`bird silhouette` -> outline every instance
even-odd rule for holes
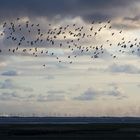
[[[135,54],[135,53],[140,51],[140,42],[138,38],[133,39],[131,40],[127,40],[124,35],[124,31],[123,30],[119,30],[118,32],[112,29],[111,20],[107,20],[106,22],[99,22],[93,21],[87,26],[88,27],[79,25],[76,23],[65,25],[61,25],[57,27],[54,27],[53,24],[47,24],[46,22],[46,29],[48,30],[42,30],[40,23],[33,23],[29,20],[25,21],[25,24],[19,21],[23,18],[19,17],[14,21],[9,22],[5,22],[2,24],[3,30],[0,34],[0,36],[4,38],[11,43],[15,44],[16,48],[7,49],[7,50],[12,56],[13,52],[14,54],[18,53],[18,52],[21,48],[23,53],[25,54],[31,52],[34,57],[38,57],[41,55],[45,56],[54,57],[55,56],[58,63],[60,63],[64,61],[62,58],[60,61],[60,57],[54,52],[51,52],[51,54],[48,50],[48,46],[50,48],[60,49],[64,51],[68,49],[70,54],[66,55],[68,59],[68,64],[72,64],[75,57],[75,61],[77,59],[78,55],[90,55],[90,58],[94,59],[96,58],[100,58],[100,56],[104,54],[107,48],[106,45],[110,48],[117,47],[119,53],[123,53],[123,54],[129,50],[131,51],[131,54]],[[98,44],[96,47],[96,41],[98,41],[98,38],[101,38],[103,30],[110,32],[110,36],[104,36],[104,44]],[[118,58],[117,54],[114,53],[110,56],[114,59]],[[83,44],[85,43],[82,42],[89,42],[89,46]],[[24,48],[24,46],[26,46],[30,47],[30,49]],[[46,67],[46,64],[43,64],[43,67]],[[0,49],[0,53],[2,53],[2,49]],[[111,40],[116,40],[116,43]],[[79,52],[77,53],[75,55],[75,52]],[[101,43],[103,43],[102,40]]]

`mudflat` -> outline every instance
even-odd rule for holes
[[[140,139],[140,124],[112,124],[104,124],[98,123],[100,124],[1,124],[0,127],[0,139],[3,140],[49,140],[47,139],[55,140],[59,140],[57,139],[64,140],[76,139],[79,140],[110,140],[108,139],[115,140],[121,140],[119,139],[126,140],[131,140]]]

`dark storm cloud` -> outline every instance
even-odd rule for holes
[[[98,18],[101,18],[101,20],[112,17],[113,16],[111,11],[115,8],[120,7],[126,7],[130,4],[133,3],[138,0],[129,1],[131,0],[107,0],[109,1],[103,0],[69,0],[71,1],[65,0],[0,0],[0,18],[2,19],[11,18],[19,16],[27,16],[31,17],[46,16],[50,18],[52,18],[59,14],[60,15],[63,17],[68,16],[74,17],[76,16],[80,16],[87,20],[91,19],[89,18],[94,18],[98,20]],[[106,13],[102,12],[104,11],[108,11]]]

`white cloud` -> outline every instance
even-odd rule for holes
[[[6,76],[18,76],[20,73],[14,70],[9,70],[7,71],[2,73],[1,75]]]
[[[1,82],[0,83],[0,89],[8,89],[17,90],[21,90],[25,92],[32,92],[33,90],[33,89],[28,87],[20,86],[15,83],[14,82],[12,79],[6,79],[5,81]]]
[[[2,100],[6,101],[4,100],[9,101],[16,100],[22,98],[15,92],[10,92],[12,93],[6,92],[2,92],[4,93],[0,93],[0,100]]]
[[[4,67],[8,65],[4,62],[0,62],[0,67]]]
[[[0,89],[15,89],[17,87],[12,83],[14,82],[10,79],[6,79],[5,81],[0,83]]]
[[[98,98],[103,97],[101,96],[111,97],[115,97],[117,99],[121,99],[126,98],[125,93],[124,95],[123,91],[121,91],[116,85],[112,90],[104,91],[106,90],[99,91],[101,90],[96,90],[92,88],[88,88],[85,92],[78,96],[73,98],[75,100],[85,101],[96,100]]]
[[[50,80],[52,80],[56,78],[52,75],[48,75],[44,78]]]
[[[139,74],[140,73],[140,69],[136,67],[133,65],[125,64],[121,65],[115,64],[110,65],[106,70],[107,71],[109,71],[115,73],[126,73],[135,74]]]
[[[98,95],[99,97],[99,91],[97,91],[91,88],[90,88],[88,89],[84,92],[84,93],[77,97],[74,97],[75,100],[93,100],[97,98]]]
[[[117,97],[117,99],[122,99],[127,97],[123,91],[116,85],[114,85],[113,89],[107,92],[106,91],[106,95],[110,96]]]
[[[51,90],[47,91],[47,93],[52,94],[62,94],[66,92],[61,90],[56,91],[58,90]]]
[[[41,102],[45,102],[50,101],[48,102],[53,101],[64,101],[66,99],[64,95],[63,95],[49,94],[47,95],[40,95],[37,97],[37,101]]]

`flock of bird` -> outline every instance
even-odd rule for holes
[[[56,51],[53,52],[49,50],[50,48],[57,49],[59,48],[63,50],[69,50],[69,53],[66,53],[66,58],[68,59],[68,63],[72,64],[74,60],[73,58],[77,58],[77,57],[85,54],[89,54],[91,59],[95,59],[98,58],[106,52],[104,51],[108,48],[105,46],[109,46],[109,48],[117,47],[117,54],[110,54],[111,57],[115,59],[116,58],[118,53],[125,53],[128,49],[132,54],[139,51],[140,51],[140,43],[136,37],[133,41],[131,40],[129,41],[125,40],[125,38],[122,34],[123,31],[121,30],[118,32],[114,32],[112,29],[111,22],[110,20],[102,23],[103,22],[96,22],[92,21],[88,27],[83,26],[79,26],[76,24],[71,24],[63,26],[56,27],[51,24],[46,25],[46,30],[43,30],[40,24],[38,24],[32,23],[28,20],[21,24],[21,20],[22,19],[18,18],[12,22],[4,22],[2,26],[3,30],[0,34],[1,38],[2,36],[6,42],[10,42],[8,43],[16,47],[8,47],[6,51],[10,53],[14,54],[18,53],[29,54],[35,57],[37,57],[41,55],[51,56],[56,57],[56,59],[59,63],[64,62],[63,61],[60,56]],[[104,44],[97,45],[95,42],[97,37],[102,33],[102,30],[109,30],[110,32],[110,36],[109,38],[105,40]],[[113,45],[111,40],[112,38],[116,39],[120,34],[121,38],[115,45]],[[91,42],[91,45],[87,45],[82,42],[86,41],[84,42],[88,41]],[[0,55],[3,51],[2,48],[1,50],[0,48]],[[46,63],[42,66],[46,67]],[[98,24],[98,28],[97,30],[97,26]]]

